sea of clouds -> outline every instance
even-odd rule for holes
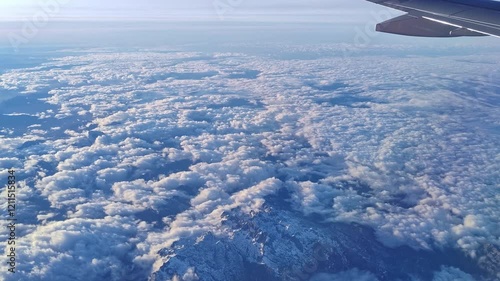
[[[285,189],[290,195],[290,206],[304,215],[319,214],[326,222],[354,222],[374,228],[378,241],[389,247],[405,245],[421,250],[458,249],[474,259],[485,245],[500,247],[500,174],[500,87],[497,69],[500,53],[466,56],[392,56],[390,48],[377,55],[329,56],[314,58],[286,58],[238,53],[203,53],[172,50],[140,50],[125,52],[102,50],[72,52],[36,66],[9,70],[0,75],[0,167],[0,178],[7,178],[7,168],[16,169],[18,179],[18,273],[9,277],[6,271],[0,271],[3,280],[142,280],[165,262],[157,253],[178,240],[208,232],[223,236],[220,226],[222,212],[237,209],[247,214],[260,211],[267,197]],[[312,280],[378,280],[372,273],[353,269],[335,274],[317,273]],[[455,268],[444,267],[433,275],[435,280],[473,280],[471,276]],[[185,280],[195,275],[189,268]],[[323,50],[305,49],[307,53]]]

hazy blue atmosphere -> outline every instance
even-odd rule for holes
[[[364,1],[165,1],[27,0],[0,2],[0,180],[9,181],[9,168],[16,172],[16,274],[8,271],[9,240],[0,239],[6,249],[0,260],[0,280],[15,281],[137,281],[298,281],[407,281],[492,281],[500,279],[500,38],[425,39],[374,33],[374,24],[402,14]],[[1,201],[3,219],[9,219],[7,200]],[[0,237],[10,237],[6,221],[0,231]]]
[[[0,15],[5,20],[17,20],[31,17],[44,7],[56,7],[57,13],[51,18],[68,20],[83,19],[97,19],[114,20],[118,19],[133,20],[146,20],[159,19],[163,20],[180,19],[219,19],[222,15],[224,19],[239,18],[248,18],[266,15],[271,15],[274,21],[281,20],[284,16],[290,20],[295,20],[299,17],[312,17],[318,20],[318,16],[329,16],[322,18],[331,21],[352,21],[354,16],[358,19],[362,19],[374,6],[368,3],[362,2],[333,0],[293,1],[273,0],[269,1],[259,0],[255,1],[237,0],[217,0],[213,1],[201,0],[180,1],[164,0],[150,0],[141,2],[129,0],[109,0],[105,1],[93,0],[4,0],[0,5],[1,10]]]

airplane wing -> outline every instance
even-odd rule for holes
[[[411,36],[434,37],[482,36],[492,35],[500,38],[500,2],[495,1],[477,0],[368,0],[368,1],[403,11],[408,13],[378,24],[376,30],[382,32]]]

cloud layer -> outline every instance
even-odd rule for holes
[[[211,233],[217,237],[230,238],[232,232],[220,226],[225,213],[236,212],[251,216],[274,206],[265,203],[268,197],[284,192],[289,195],[289,207],[305,216],[319,215],[325,223],[353,222],[372,227],[379,241],[388,247],[406,245],[416,249],[458,249],[477,259],[483,257],[482,248],[500,246],[498,189],[500,161],[498,80],[490,79],[500,54],[436,57],[393,57],[360,53],[348,58],[340,56],[342,45],[300,50],[305,53],[333,51],[333,55],[312,59],[265,58],[236,53],[203,54],[194,52],[164,51],[117,52],[95,51],[65,56],[35,67],[12,70],[0,75],[0,89],[17,94],[1,104],[1,166],[16,168],[21,182],[20,197],[19,270],[16,280],[142,280],[169,260],[169,255],[157,253],[175,249],[176,243]],[[469,276],[452,268],[443,268],[433,280],[451,280],[449,276]],[[184,280],[196,280],[196,265],[178,265]],[[377,281],[375,274],[353,270],[335,275],[334,280],[354,275]],[[75,272],[64,268],[80,268]],[[312,280],[324,280],[322,275]]]

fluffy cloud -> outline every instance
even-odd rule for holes
[[[415,57],[393,58],[359,52],[359,58],[338,58],[339,46],[304,47],[306,53],[325,54],[332,50],[338,53],[314,59],[296,59],[266,58],[230,53],[208,55],[185,52],[95,52],[57,58],[38,67],[14,70],[1,74],[0,87],[5,90],[16,90],[27,102],[44,104],[30,109],[29,115],[8,115],[14,122],[2,124],[0,165],[14,167],[23,181],[20,191],[25,212],[21,212],[19,280],[138,280],[163,266],[181,245],[210,233],[221,239],[236,237],[236,231],[222,225],[223,217],[229,213],[253,216],[270,208],[284,208],[286,204],[305,216],[318,215],[327,223],[358,223],[374,228],[377,238],[387,246],[408,245],[416,249],[460,249],[473,258],[482,258],[481,248],[485,245],[500,246],[498,190],[500,164],[498,132],[498,83],[480,80],[496,69],[495,65],[484,62],[498,60],[498,54],[492,53],[483,56]],[[378,275],[353,269],[333,275],[318,274],[313,280],[346,280],[354,275],[360,280],[377,280]],[[182,263],[176,279],[197,280],[196,265]],[[433,278],[440,281],[460,273],[454,268],[445,267]],[[25,113],[20,108],[4,114]],[[78,272],[68,271],[65,267],[82,268]],[[266,255],[267,264],[278,263]]]
[[[442,267],[440,272],[435,272],[433,279],[433,281],[451,281],[456,280],[471,281],[475,281],[475,280],[471,275],[467,274],[456,268],[450,267]]]

